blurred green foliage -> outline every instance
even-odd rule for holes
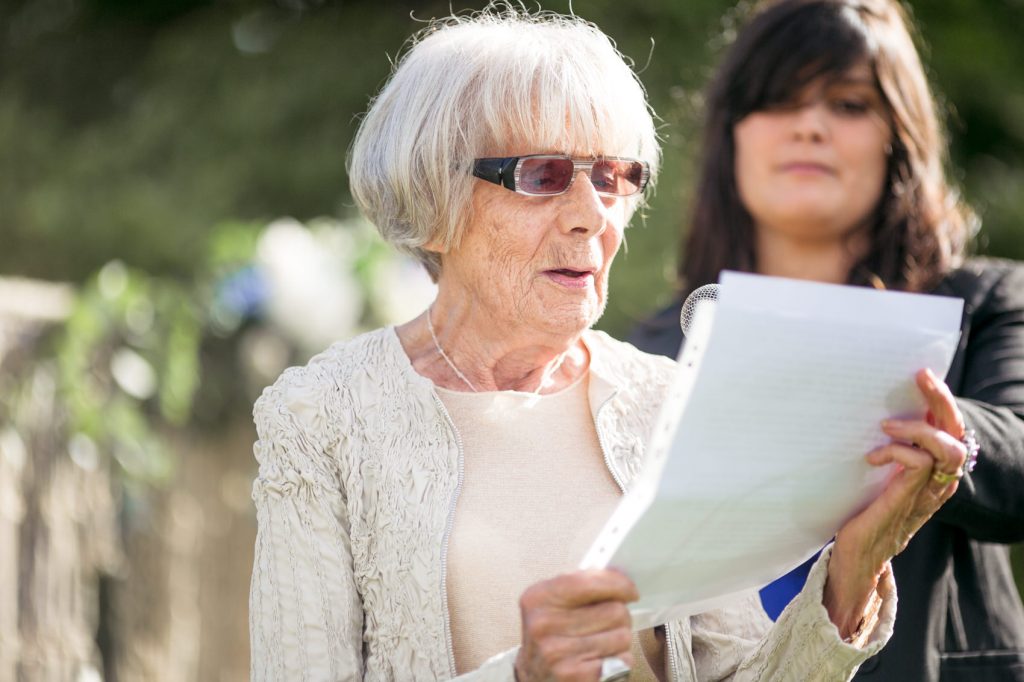
[[[19,359],[0,368],[0,424],[27,431],[27,421],[17,416],[40,402],[34,387],[41,370],[55,386],[53,412],[59,416],[49,429],[51,438],[64,442],[71,457],[91,467],[102,457],[113,463],[120,479],[137,490],[173,483],[177,462],[168,445],[169,432],[192,433],[219,429],[248,413],[256,396],[288,366],[301,363],[333,341],[405,319],[423,309],[434,296],[434,286],[417,262],[390,249],[366,220],[340,221],[320,217],[306,225],[293,220],[276,220],[267,225],[231,221],[212,227],[205,256],[188,279],[154,275],[116,260],[109,261],[75,290],[61,324],[41,324],[13,346]]]
[[[84,285],[73,306],[70,316],[58,335],[56,354],[63,399],[68,411],[69,429],[80,445],[86,443],[110,454],[130,478],[162,483],[172,472],[172,462],[161,439],[150,426],[155,421],[181,426],[188,420],[199,375],[197,367],[202,318],[189,293],[177,284],[126,268],[120,261],[111,261]],[[145,408],[150,400],[154,414],[150,415]]]
[[[354,212],[346,187],[344,158],[359,115],[389,72],[390,62],[424,19],[484,3],[287,0],[4,0],[0,10],[0,273],[83,282],[114,257],[136,270],[187,283],[209,262],[211,227],[230,221],[266,221],[287,214],[303,221],[325,214],[346,218]],[[738,14],[727,0],[648,0],[639,4],[595,0],[574,3],[573,10],[604,28],[635,63],[661,118],[666,157],[661,181],[645,222],[637,220],[617,265],[609,311],[601,326],[619,334],[669,297],[679,232],[685,225],[700,110],[700,92]],[[1016,0],[918,0],[912,7],[927,43],[926,60],[949,113],[955,174],[985,221],[978,249],[1000,255],[1024,258],[1024,79],[1017,66],[1023,62],[1024,4]],[[544,0],[544,8],[567,12],[569,0]]]

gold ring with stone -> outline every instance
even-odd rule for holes
[[[959,470],[954,473],[947,473],[936,470],[931,475],[932,480],[944,486],[946,486],[958,480],[962,474]]]

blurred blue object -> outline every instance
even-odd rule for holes
[[[764,609],[771,619],[775,621],[787,605],[800,591],[805,583],[811,567],[820,555],[820,551],[804,563],[760,590],[759,594]]]
[[[256,265],[247,265],[229,274],[219,281],[216,287],[215,305],[221,309],[240,319],[245,319],[259,316],[265,308],[269,293],[267,278]]]

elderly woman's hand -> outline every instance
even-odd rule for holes
[[[534,584],[525,590],[520,599],[522,623],[522,645],[515,664],[517,682],[531,682],[535,680],[564,680],[593,681],[599,679],[603,658],[616,655],[631,667],[631,620],[626,604],[639,598],[637,589],[629,577],[615,570],[585,570],[566,574]]]
[[[858,630],[881,574],[887,569],[889,559],[904,549],[913,535],[956,490],[967,450],[961,440],[965,432],[963,418],[948,387],[928,370],[921,370],[916,376],[917,385],[926,399],[928,414],[925,420],[887,420],[882,428],[894,441],[869,453],[866,460],[877,467],[895,462],[897,466],[883,493],[864,510],[845,524],[838,532],[830,563],[824,598],[826,609],[844,638]]]

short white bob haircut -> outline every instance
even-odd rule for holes
[[[412,38],[404,55],[397,62],[389,80],[372,103],[354,139],[348,163],[351,192],[360,210],[374,223],[385,240],[420,260],[436,282],[442,265],[438,254],[423,248],[429,241],[447,249],[458,246],[462,232],[471,219],[472,165],[474,158],[500,156],[514,147],[522,153],[563,153],[581,156],[629,156],[649,162],[653,184],[659,164],[660,152],[651,109],[639,80],[609,38],[593,24],[574,16],[528,11],[520,3],[499,2],[476,13],[435,20]],[[627,219],[640,207],[645,197],[630,198]]]

